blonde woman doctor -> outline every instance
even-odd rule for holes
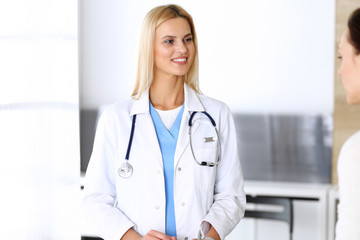
[[[86,217],[98,235],[107,240],[140,240],[172,240],[179,239],[184,240],[198,238],[210,240],[220,240],[230,233],[244,215],[246,197],[243,190],[243,175],[237,151],[237,142],[233,118],[229,109],[224,103],[200,94],[198,83],[198,53],[195,29],[191,16],[179,6],[175,5],[158,6],[151,10],[144,19],[140,40],[137,78],[132,98],[124,102],[113,104],[104,111],[99,121],[92,154],[85,178],[85,187],[84,208]]]

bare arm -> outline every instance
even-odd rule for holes
[[[155,230],[151,230],[144,236],[139,235],[136,231],[131,228],[122,236],[123,237],[119,240],[176,240],[176,237],[170,237],[165,234]]]
[[[122,236],[123,237],[119,240],[140,240],[142,237],[135,231],[131,228]]]
[[[210,237],[216,240],[220,240],[220,236],[219,235],[213,226],[211,226],[209,231],[207,235],[206,236],[206,237]]]

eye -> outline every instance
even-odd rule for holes
[[[171,44],[175,41],[171,39],[167,40],[165,40],[164,43],[167,44]]]
[[[342,56],[340,56],[336,57],[340,60],[342,60]]]
[[[192,37],[187,37],[189,38],[185,38],[184,42],[187,42],[185,43],[190,42],[192,41]]]

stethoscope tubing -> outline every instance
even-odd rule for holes
[[[214,119],[205,111],[193,111],[190,117],[188,125],[189,127],[189,138],[191,151],[195,161],[198,165],[203,166],[207,166],[211,167],[215,166],[219,164],[221,160],[220,156],[221,150],[221,146],[219,134]],[[202,113],[206,115],[210,121],[215,130],[217,137],[217,153],[216,151],[217,161],[215,162],[206,162],[204,161],[200,162],[196,159],[192,144],[191,131],[193,125],[193,121],[192,121],[196,113]],[[132,120],[132,125],[129,140],[126,154],[125,158],[125,162],[123,163],[122,167],[119,168],[119,175],[124,178],[128,178],[132,175],[132,167],[130,163],[127,161],[129,161],[129,157],[131,150],[134,134],[136,122],[136,114],[134,114]],[[128,172],[124,173],[122,170],[123,168],[128,169],[131,173],[128,174]]]
[[[211,167],[215,166],[219,164],[221,160],[220,156],[221,150],[221,144],[219,135],[218,131],[216,127],[216,124],[213,118],[205,111],[197,112],[199,111],[193,111],[191,115],[189,121],[188,126],[189,124],[189,134],[190,148],[192,152],[192,154],[196,163],[201,166],[207,166]],[[200,162],[196,159],[195,154],[193,148],[191,135],[191,131],[193,124],[192,120],[196,113],[202,113],[206,115],[210,121],[212,125],[213,126],[217,136],[217,152],[216,154],[217,158],[216,162],[208,162],[204,161]]]
[[[127,160],[128,162],[129,158],[130,152],[132,144],[134,132],[136,121],[136,115],[137,117],[136,113],[134,116],[133,114],[132,122],[132,126],[130,135],[129,140],[128,146],[125,158],[125,160]]]
[[[214,127],[216,127],[216,124],[213,118],[205,111],[196,111],[192,112],[192,113],[190,117],[189,122],[188,124],[190,128],[192,125],[192,120],[196,113],[202,113],[206,115],[209,119]]]

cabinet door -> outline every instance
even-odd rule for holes
[[[293,240],[301,240],[305,239],[310,240],[326,240],[326,214],[324,211],[326,204],[319,201],[311,200],[293,200],[294,227],[293,228]],[[272,220],[244,218],[237,226],[226,238],[226,240],[279,240],[285,240],[290,239],[289,230],[289,225],[285,222]]]

